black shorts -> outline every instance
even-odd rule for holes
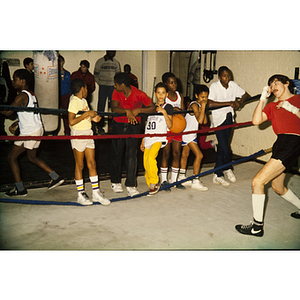
[[[278,134],[277,139],[273,146],[272,152],[272,156],[271,158],[280,160],[285,167],[286,168],[284,172],[288,172],[291,168],[295,166],[299,156],[300,156],[300,136],[291,134]]]

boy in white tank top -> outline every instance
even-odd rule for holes
[[[205,113],[205,109],[207,104],[209,90],[207,86],[203,85],[197,85],[195,89],[195,96],[197,100],[190,103],[187,110],[192,110],[194,113],[187,113],[185,117],[187,125],[183,132],[186,132],[198,130],[200,124],[207,123],[207,118]],[[193,175],[199,175],[201,163],[203,155],[198,145],[197,138],[197,133],[193,133],[191,134],[186,134],[182,136],[182,145],[183,147],[181,159],[179,175],[178,181],[185,179],[188,158],[190,153],[190,149],[194,153],[195,157],[193,165]],[[192,189],[203,191],[207,191],[209,189],[203,185],[199,177],[192,180],[186,181],[182,183],[185,186],[191,186]]]
[[[161,175],[161,182],[162,182],[161,186],[164,187],[168,185],[168,166],[170,154],[172,148],[172,157],[173,155],[171,178],[170,182],[172,183],[176,182],[179,170],[180,164],[181,148],[182,136],[176,136],[172,137],[168,137],[168,144],[164,148],[162,153],[161,168],[160,167]],[[176,111],[185,110],[184,103],[184,99],[182,95],[177,90],[177,79],[173,73],[168,72],[163,74],[162,79],[163,83],[165,83],[167,87],[168,91],[168,96],[166,99],[166,103],[173,105],[173,110]],[[184,189],[186,188],[182,184],[178,184],[175,188]],[[163,191],[171,192],[170,188],[166,187]]]
[[[8,158],[15,182],[15,187],[9,192],[5,193],[7,197],[20,196],[27,196],[27,191],[23,184],[21,177],[20,167],[18,162],[18,158],[23,152],[27,151],[27,156],[30,161],[45,171],[51,179],[48,189],[51,189],[60,185],[64,182],[64,179],[53,170],[41,159],[36,156],[37,150],[41,142],[37,140],[27,140],[25,141],[15,141],[11,151],[8,156]],[[18,92],[18,94],[14,101],[11,105],[13,106],[34,107],[38,107],[35,95],[28,88],[31,80],[30,78],[30,74],[25,68],[14,71],[12,85]],[[18,123],[20,130],[20,136],[43,136],[43,127],[39,113],[22,111],[18,112]],[[9,111],[1,111],[1,113],[7,116],[11,116],[14,112],[13,110]],[[10,128],[10,130],[13,134],[16,128]]]

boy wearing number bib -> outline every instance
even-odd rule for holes
[[[165,102],[167,95],[167,89],[164,83],[161,82],[156,85],[155,90],[155,95],[157,99],[156,110],[158,114],[148,116],[146,125],[145,130],[145,134],[165,134],[165,136],[158,136],[150,137],[146,136],[142,141],[140,148],[144,153],[144,157],[143,159],[145,171],[145,176],[146,182],[149,188],[149,195],[155,194],[159,191],[160,185],[159,180],[157,163],[156,159],[160,149],[167,145],[167,129],[172,127],[172,119],[173,107]]]

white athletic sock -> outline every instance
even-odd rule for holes
[[[179,168],[174,168],[172,167],[171,177],[171,181],[169,182],[173,183],[177,181],[177,179]]]
[[[186,171],[186,169],[181,169],[180,167],[179,172],[179,177],[185,177]]]
[[[99,188],[98,175],[94,176],[90,176],[90,180],[92,185],[93,192],[99,190]]]
[[[287,194],[282,195],[281,197],[295,206],[299,209],[300,209],[300,200],[289,188],[287,192],[285,193]]]
[[[80,193],[84,192],[84,190],[83,179],[79,180],[75,180],[76,185],[78,193]]]
[[[253,216],[255,220],[259,222],[263,222],[264,207],[265,201],[265,194],[252,194],[252,200]]]
[[[163,167],[160,168],[161,174],[161,182],[168,181],[167,179],[168,169],[169,168],[161,168]]]

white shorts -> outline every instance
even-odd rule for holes
[[[90,148],[93,149],[95,148],[95,144],[93,139],[71,139],[71,143],[72,149],[75,149],[80,152],[84,152],[86,148]],[[71,129],[71,136],[74,136],[91,135],[92,137],[93,133],[92,129],[84,130],[77,130]]]
[[[197,138],[195,138],[195,139],[188,142],[182,141],[182,146],[184,146],[188,145],[188,144],[193,142],[193,143],[197,144]]]
[[[24,148],[25,148],[30,150],[38,148],[41,142],[40,140],[29,140],[21,141],[23,140],[18,140],[14,142],[14,145],[18,146],[22,146],[23,144]],[[43,136],[44,131],[42,126],[39,130],[31,134],[21,134],[18,136]]]
[[[197,134],[185,134],[187,135],[183,135],[182,138],[182,142],[186,143],[184,144],[186,145],[195,140],[197,141]]]

